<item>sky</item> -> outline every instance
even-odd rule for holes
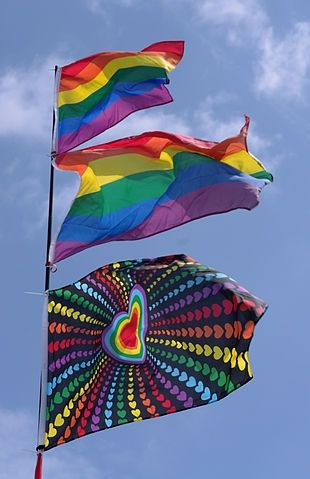
[[[257,327],[250,354],[254,380],[218,403],[151,421],[145,421],[94,434],[49,451],[44,457],[44,479],[142,479],[204,477],[219,479],[267,479],[275,477],[305,479],[309,477],[309,379],[308,339],[310,332],[307,282],[309,266],[309,196],[310,16],[309,0],[57,0],[51,2],[10,0],[1,4],[0,31],[0,133],[2,169],[0,195],[2,226],[0,233],[1,269],[1,313],[0,478],[5,479],[27,479],[34,471],[41,350],[41,331],[43,296],[26,292],[42,293],[44,285],[49,163],[53,93],[53,68],[100,51],[123,50],[138,51],[155,41],[185,39],[185,56],[170,77],[174,103],[134,114],[107,132],[93,140],[93,144],[156,129],[217,141],[238,134],[245,113],[252,117],[248,141],[250,151],[274,174],[274,183],[263,190],[259,207],[252,211],[236,211],[199,220],[154,237],[134,242],[111,243],[93,248],[61,262],[50,280],[52,288],[71,283],[98,267],[118,260],[184,253],[231,276],[269,304],[269,309]],[[59,227],[78,187],[77,177],[73,173],[56,172],[55,185],[54,234]]]

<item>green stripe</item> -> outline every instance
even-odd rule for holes
[[[168,170],[154,170],[133,174],[108,184],[101,186],[100,191],[76,198],[69,212],[69,216],[77,216],[81,215],[99,217],[124,208],[156,198],[160,198],[167,190],[170,185],[182,170],[195,165],[216,161],[211,158],[196,153],[180,152],[173,156],[174,169]]]
[[[173,157],[174,169],[176,176],[183,169],[200,164],[203,164],[211,162],[216,161],[210,157],[196,153],[190,152],[184,151],[186,152],[182,152],[176,153]]]
[[[197,153],[183,152],[178,152],[173,157],[174,169],[168,170],[156,170],[146,171],[127,176],[121,179],[102,186],[98,192],[86,195],[76,198],[69,212],[69,216],[89,216],[100,217],[118,210],[125,208],[156,198],[160,198],[167,190],[171,184],[184,169],[200,164],[212,163],[217,161],[209,157]],[[272,175],[267,172],[263,171],[250,175],[259,179],[272,179]],[[221,164],[230,168],[231,165]]]
[[[273,177],[272,174],[266,171],[259,171],[261,172],[254,173],[250,176],[252,176],[258,179],[266,179],[272,182],[273,181]]]
[[[208,162],[217,161],[207,156],[202,155],[198,153],[181,152],[174,155],[174,169],[176,174],[178,174],[180,170],[194,165],[201,164]],[[251,174],[244,172],[243,173],[258,179],[264,179],[268,180],[272,182],[273,178],[272,174],[264,170]],[[228,164],[224,162],[221,164],[225,164],[234,168],[232,165],[228,165]]]
[[[59,108],[59,121],[69,118],[83,116],[96,105],[111,93],[117,82],[125,82],[137,83],[153,79],[167,79],[167,73],[164,68],[156,67],[131,67],[118,70],[112,77],[106,85],[99,89],[79,103],[64,105]]]
[[[117,210],[155,198],[160,198],[175,179],[173,170],[156,170],[158,171],[145,172],[125,177],[120,180],[102,186],[99,192],[93,193],[76,198],[69,212],[69,216],[95,216],[99,217]],[[106,200],[108,197],[108,203]]]
[[[215,161],[209,157],[194,153],[180,152],[173,156],[174,170],[153,170],[130,175],[114,182],[104,185],[100,188],[100,192],[92,193],[78,198],[74,201],[69,214],[72,216],[82,215],[101,216],[154,198],[158,198],[162,196],[179,173],[183,169],[199,164]],[[109,198],[108,202],[104,199]]]

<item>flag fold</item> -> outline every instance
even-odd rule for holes
[[[55,141],[55,148],[57,153],[68,151],[110,128],[135,111],[171,102],[172,98],[165,85],[169,83],[168,73],[174,69],[183,56],[184,46],[184,41],[167,41],[151,45],[140,52],[103,52],[79,60],[58,70],[56,89],[56,116],[58,120]]]
[[[59,169],[76,171],[81,177],[80,189],[61,228],[55,244],[51,251],[51,261],[57,262],[92,246],[113,241],[141,239],[170,229],[198,218],[214,214],[227,212],[238,208],[251,209],[258,204],[260,191],[267,182],[272,181],[272,176],[256,158],[248,152],[246,138],[249,118],[237,137],[230,138],[218,143],[157,131],[118,140],[105,144],[71,152],[57,156],[55,162]]]

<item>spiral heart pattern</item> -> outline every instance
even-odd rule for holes
[[[125,261],[104,266],[71,285],[48,292],[48,365],[45,450],[91,433],[127,423],[160,416],[218,401],[252,379],[248,353],[255,326],[266,309],[265,303],[251,294],[231,278],[184,255],[176,255],[150,259]]]

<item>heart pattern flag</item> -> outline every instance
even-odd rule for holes
[[[48,348],[46,406],[41,418],[45,427],[44,450],[48,449],[94,432],[133,422],[177,412],[218,401],[248,382],[252,377],[248,352],[255,326],[267,308],[266,304],[238,284],[235,280],[184,255],[176,255],[152,259],[130,260],[103,266],[75,283],[48,292]]]

